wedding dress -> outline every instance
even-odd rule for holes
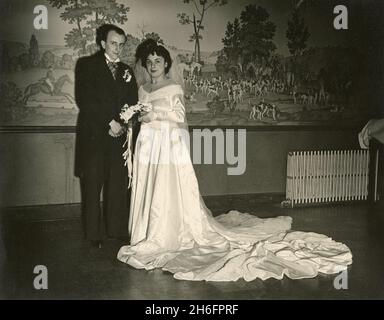
[[[129,221],[130,245],[121,247],[118,253],[118,259],[136,268],[149,270],[157,268],[173,273],[176,279],[216,281],[235,281],[241,278],[250,281],[259,278],[263,280],[270,278],[282,279],[284,275],[292,279],[313,278],[319,273],[330,274],[339,272],[352,263],[352,254],[347,246],[321,234],[291,230],[292,219],[286,216],[264,219],[245,213],[234,211],[214,217],[204,203],[199,191],[198,183],[190,157],[188,144],[189,140],[177,134],[186,122],[182,88],[175,84],[164,87],[152,92],[148,92],[141,86],[139,90],[139,100],[151,104],[157,116],[157,120],[147,123],[142,123],[134,154],[131,202]]]

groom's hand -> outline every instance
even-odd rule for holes
[[[124,133],[124,129],[119,122],[113,120],[108,124],[110,125],[110,129],[109,134],[114,137],[118,137],[122,135]]]
[[[122,131],[117,134],[114,134],[110,128],[109,131],[110,132],[108,132],[110,136],[115,137],[113,138],[117,138],[119,137],[123,134],[125,130]]]

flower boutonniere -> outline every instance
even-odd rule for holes
[[[130,73],[129,69],[126,69],[124,72],[123,78],[127,84],[128,81],[129,83],[132,77],[132,75]]]

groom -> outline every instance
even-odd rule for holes
[[[76,64],[75,75],[75,98],[79,110],[77,128],[75,158],[75,175],[80,178],[82,205],[82,220],[85,237],[95,246],[101,248],[103,240],[107,238],[128,239],[128,220],[130,196],[130,192],[127,188],[127,171],[124,166],[123,147],[126,137],[125,130],[119,115],[122,106],[126,104],[133,105],[137,103],[138,95],[136,80],[131,69],[119,59],[124,45],[127,39],[123,30],[114,25],[106,24],[98,28],[96,32],[96,42],[102,50],[91,56],[80,58]],[[135,119],[133,124],[134,140],[137,135],[138,123]],[[100,197],[103,190],[103,209],[100,208]]]

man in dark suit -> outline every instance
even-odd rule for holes
[[[126,137],[124,125],[119,116],[122,107],[126,104],[135,105],[138,99],[138,92],[136,80],[130,67],[119,60],[126,38],[124,31],[116,26],[108,24],[97,28],[96,42],[102,49],[92,56],[80,58],[77,62],[75,73],[75,97],[79,111],[77,127],[75,158],[75,175],[80,178],[82,202],[82,219],[85,236],[94,245],[100,248],[105,238],[128,239],[128,223],[130,192],[127,187],[127,170],[124,166],[123,147]],[[138,131],[137,117],[133,122],[134,141]],[[101,191],[103,191],[103,211],[100,207],[100,199]]]

